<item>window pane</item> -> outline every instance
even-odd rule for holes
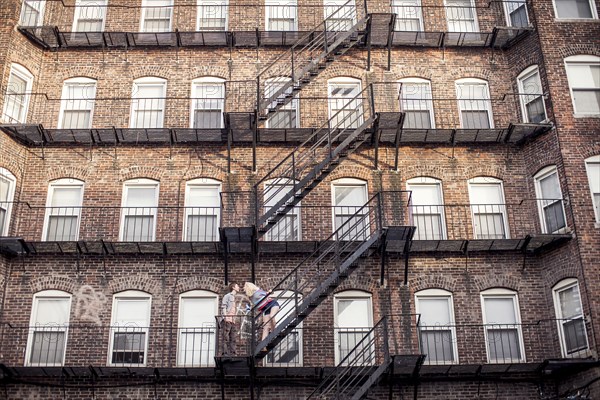
[[[90,122],[91,112],[89,111],[65,110],[63,112],[62,129],[89,129],[91,126]]]
[[[476,208],[473,212],[475,231],[475,239],[505,239],[506,237],[503,214],[495,213],[488,213],[482,212],[490,209],[492,207],[480,206],[471,206]]]
[[[563,329],[565,338],[566,350],[568,354],[578,351],[583,350],[588,348],[587,338],[585,325],[585,321],[581,318],[577,318],[563,323]]]
[[[146,332],[136,332],[126,333],[122,332],[122,328],[118,328],[114,334],[113,340],[112,363],[139,364],[145,363],[144,362],[146,339]]]
[[[370,328],[362,329],[339,329],[337,333],[337,339],[338,351],[340,362],[352,351],[354,356],[359,356],[355,360],[351,355],[349,361],[352,361],[352,366],[363,365],[368,365],[374,363],[374,345],[372,342],[372,333],[369,335]]]
[[[421,11],[421,5],[419,0],[393,0],[392,5],[392,12],[397,14],[395,30],[400,31],[421,31],[421,22],[422,18]]]
[[[198,3],[198,27],[200,31],[222,31],[226,30],[227,7],[227,2],[224,0],[204,0]]]
[[[50,215],[48,222],[48,229],[46,237],[46,240],[51,241],[73,241],[77,240],[78,217],[77,215],[71,216],[60,216]]]
[[[467,110],[462,112],[462,124],[464,129],[486,129],[490,128],[488,112],[486,111]]]
[[[529,25],[526,8],[525,2],[516,1],[508,4],[509,9],[513,8],[510,12],[510,21],[512,27],[526,27]]]
[[[433,206],[416,206],[412,208],[413,210],[413,220],[416,226],[415,240],[443,240],[445,236],[442,222],[442,218],[440,214],[430,214],[426,212],[430,210],[435,212],[441,207]]]
[[[546,114],[542,97],[540,96],[527,103],[526,106],[527,118],[527,122],[532,123],[540,123],[546,119]]]
[[[296,118],[296,114],[295,110],[280,109],[274,114],[268,118],[268,127],[275,129],[286,129],[295,128],[297,125]]]
[[[359,186],[334,186],[335,196],[335,206],[347,206],[362,207],[366,202],[366,188],[363,184]],[[351,211],[352,214],[358,210]]]
[[[216,298],[210,297],[182,297],[181,302],[180,332],[179,343],[178,361],[180,365],[206,366],[214,364],[214,360],[216,341],[216,322],[215,318]]]
[[[370,327],[370,320],[371,306],[370,299],[366,298],[337,298],[337,309],[338,313],[337,323],[339,327],[346,327],[350,328],[357,327]]]
[[[561,317],[567,319],[573,318],[582,315],[582,311],[581,307],[579,289],[577,284],[573,286],[568,288],[560,291],[558,294],[560,302],[561,313]]]
[[[448,23],[448,28],[450,32],[476,32],[475,19],[475,11],[470,0],[453,0],[446,3],[447,4],[446,8]]]
[[[426,110],[424,111],[406,111],[405,118],[404,127],[408,128],[417,129],[431,129],[431,118],[430,111]]]
[[[579,90],[573,89],[573,94],[577,113],[594,114],[600,114],[600,90]],[[600,71],[598,73],[600,76]]]
[[[326,3],[324,12],[326,20],[326,26],[327,30],[336,31],[346,31],[351,29],[356,19],[356,8],[353,2],[346,4],[347,2],[343,0],[328,0]]]
[[[128,187],[127,191],[125,207],[156,207],[156,187]]]
[[[552,173],[540,179],[539,178],[539,183],[541,191],[542,199],[550,199],[554,200],[561,199],[562,197],[558,180],[557,172],[552,172]]]
[[[268,353],[267,358],[267,362],[270,363],[291,364],[298,365],[300,362],[300,351],[299,332],[295,330],[286,335],[285,337],[275,348]]]
[[[561,201],[555,201],[551,202],[543,207],[543,211],[546,225],[547,233],[552,233],[557,231],[565,227],[566,223],[563,209]]]
[[[433,330],[420,329],[421,351],[427,356],[426,361],[428,363],[435,363],[452,362],[456,358],[454,357],[452,333],[450,329],[437,328]]]
[[[486,319],[486,324],[513,324],[517,323],[514,306],[514,300],[511,296],[507,298],[485,298],[484,303]]]
[[[69,311],[70,299],[66,298],[44,298],[38,297],[36,305],[36,314],[34,318],[34,325],[38,325],[42,326],[47,325],[66,325],[69,321]]]
[[[296,2],[284,1],[276,2],[270,1],[265,4],[268,21],[267,19],[267,30],[274,31],[291,31],[296,30]]]
[[[3,235],[5,224],[7,212],[7,209],[5,204],[0,203],[0,236]]]
[[[152,241],[154,240],[154,219],[153,215],[143,216],[126,215],[124,222],[124,228],[123,241],[133,241],[137,242]]]
[[[589,0],[555,0],[556,9],[557,9],[558,18],[592,18],[592,14],[590,6]]]
[[[507,362],[518,361],[522,360],[517,329],[509,326],[504,327],[502,326],[493,325],[493,327],[487,329],[488,337],[488,348],[490,359],[490,361]]]
[[[48,328],[46,331],[43,327],[39,328],[37,327],[33,334],[29,362],[32,364],[51,365],[56,364],[62,365],[63,363],[64,348],[65,344],[65,331],[55,331],[55,328]]]
[[[449,304],[449,297],[439,298],[418,297],[419,312],[421,315],[420,321],[422,326],[430,326],[449,325],[451,322]]]
[[[218,229],[218,220],[217,215],[214,215],[215,210],[211,209],[206,209],[194,208],[189,211],[187,222],[186,240],[191,241],[217,241],[218,237],[217,233]]]
[[[130,299],[120,298],[115,300],[116,308],[115,317],[113,323],[116,325],[133,325],[139,327],[147,327],[149,323],[149,314],[148,299]]]

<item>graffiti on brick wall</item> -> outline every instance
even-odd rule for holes
[[[106,302],[106,298],[104,294],[95,290],[92,286],[83,284],[75,294],[75,316],[81,320],[101,325],[100,314],[103,309]]]

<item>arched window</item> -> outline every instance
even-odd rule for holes
[[[229,0],[197,0],[197,14],[196,31],[226,31],[228,24],[228,16]]]
[[[505,239],[509,238],[509,233],[506,208],[502,181],[498,179],[490,177],[476,177],[468,181],[469,196],[470,200],[472,215],[474,234],[475,239]]]
[[[332,182],[333,223],[334,231],[338,231],[337,240],[365,240],[369,233],[369,211],[368,207],[362,207],[367,203],[368,195],[367,182],[365,181],[353,178],[342,178]]]
[[[600,57],[591,55],[578,55],[565,58],[565,66],[575,114],[583,115],[598,116],[600,113],[600,79],[597,78],[600,76]]]
[[[547,119],[543,88],[541,82],[538,66],[536,65],[532,65],[521,72],[517,78],[519,97],[523,119],[523,122],[530,123],[541,123]]]
[[[132,102],[130,122],[130,128],[162,128],[164,120],[167,79],[155,77],[145,77],[134,80],[132,94]]]
[[[337,293],[334,297],[334,324],[335,362],[337,366],[359,343],[369,332],[373,326],[373,318],[372,297],[370,293],[356,290],[349,290]],[[374,350],[363,348],[358,353],[368,354],[374,354]],[[367,358],[363,361],[363,365],[370,365],[376,360]],[[366,340],[362,346],[372,346],[371,341]]]
[[[302,322],[297,327],[290,332],[276,347],[267,354],[267,362],[274,366],[282,366],[297,367],[302,366],[303,355],[302,350]],[[281,307],[275,316],[276,322],[280,322],[295,312],[295,305],[302,303],[302,294],[296,293],[292,291],[283,291],[279,290],[273,292],[272,297],[277,300]]]
[[[265,21],[266,25],[265,27],[266,31],[297,31],[297,0],[265,0]]]
[[[492,109],[487,81],[475,78],[464,78],[455,81],[460,117],[461,127],[465,129],[488,129],[493,127]]]
[[[573,278],[565,279],[558,283],[553,288],[553,296],[562,353],[564,358],[573,357],[573,355],[588,349],[588,341],[584,315],[581,300],[578,281]]]
[[[133,290],[128,290],[115,294],[113,298],[112,313],[109,340],[109,348],[108,365],[113,366],[143,366],[147,363],[148,343],[148,337],[150,325],[151,295],[145,292]]]
[[[45,290],[34,294],[30,321],[28,341],[25,358],[25,366],[64,366],[70,316],[71,300],[71,294],[58,290]]]
[[[203,290],[193,290],[181,294],[179,302],[179,324],[178,347],[178,365],[189,367],[202,367],[213,366],[217,343],[216,336],[216,317],[218,314],[218,297],[216,293]]]
[[[474,0],[445,0],[446,15],[448,23],[448,32],[479,32],[479,29],[475,4]]]
[[[76,77],[64,81],[62,92],[58,126],[63,129],[90,129],[92,125],[92,120],[96,94],[96,80],[82,77]]]
[[[396,22],[394,30],[399,31],[424,31],[421,0],[392,0],[391,7],[392,5],[392,13],[396,13]]]
[[[120,240],[139,242],[155,240],[156,221],[159,192],[159,182],[151,179],[140,178],[126,181],[123,188],[121,223]]]
[[[218,241],[218,230],[220,222],[220,202],[221,182],[213,179],[203,178],[190,180],[186,183],[185,204],[184,237],[184,241]]]
[[[100,32],[104,31],[106,12],[108,0],[77,0],[75,10],[74,20],[72,30],[75,32]]]
[[[528,13],[527,9],[526,0],[515,0],[513,1],[504,2],[505,14],[506,14],[507,26],[519,28],[525,27],[529,27]]]
[[[435,128],[435,121],[433,108],[432,91],[430,81],[422,78],[404,78],[399,81],[401,84],[400,94],[401,106],[401,110],[405,112],[405,121],[403,127],[415,129],[426,129]]]
[[[450,364],[458,362],[455,323],[452,293],[441,289],[426,289],[415,293],[416,314],[419,314],[419,340],[421,353],[428,355],[425,362],[429,364]]]
[[[76,241],[78,238],[84,190],[84,182],[77,179],[69,178],[64,178],[53,181],[49,185],[43,234],[43,240],[50,241]]]
[[[361,80],[348,77],[339,77],[328,80],[328,92],[330,129],[356,129],[363,123],[363,113],[362,98],[359,96],[361,92]]]
[[[517,292],[502,288],[494,288],[480,292],[481,299],[485,337],[488,363],[508,363],[525,362],[525,355],[520,315]]]
[[[173,0],[142,0],[142,7],[140,29],[141,32],[171,32],[171,22],[173,11]]]
[[[44,11],[46,3],[46,0],[24,0],[22,6],[19,24],[24,27],[29,27],[42,26],[43,24]]]
[[[289,86],[286,90],[275,99],[272,103],[268,105],[269,110],[277,108],[277,111],[269,116],[266,122],[266,127],[278,129],[295,128],[299,127],[299,120],[298,116],[299,110],[299,104],[298,95],[296,94],[287,104],[277,107],[277,99],[281,99],[285,101],[286,96],[291,96],[293,93],[293,87]],[[265,99],[269,99],[275,95],[278,92],[283,89],[285,85],[291,82],[291,78],[285,77],[280,77],[276,78],[270,78],[265,81]]]
[[[300,202],[288,212],[273,226],[269,230],[266,235],[266,240],[275,241],[296,241],[301,240],[301,205]],[[265,211],[273,207],[294,189],[294,185],[298,182],[288,178],[279,178],[265,182],[264,193],[264,205]]]
[[[534,176],[536,195],[542,230],[542,233],[558,233],[563,232],[566,228],[566,222],[565,213],[558,173],[556,166],[552,165],[542,169]]]
[[[407,190],[411,191],[411,206],[413,222],[417,227],[414,238],[416,240],[446,240],[446,234],[445,214],[442,187],[442,182],[438,179],[427,177],[417,177],[407,180]]]
[[[191,119],[190,123],[192,128],[201,129],[219,129],[223,127],[223,116],[225,100],[225,79],[214,77],[202,77],[192,80],[192,107],[190,115]]]
[[[5,96],[2,119],[7,123],[14,124],[26,124],[28,108],[33,84],[33,76],[27,68],[19,64],[13,63],[11,66]]]
[[[0,236],[6,236],[8,235],[14,198],[16,182],[16,178],[11,172],[4,168],[0,167]]]
[[[588,158],[585,161],[586,168],[591,192],[595,215],[597,224],[600,224],[600,155],[596,155]]]

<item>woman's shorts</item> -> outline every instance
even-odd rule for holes
[[[263,310],[264,315],[269,315],[272,307],[280,307],[279,303],[277,301],[273,300],[267,304]]]

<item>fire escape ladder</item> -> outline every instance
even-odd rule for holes
[[[370,17],[363,8],[355,7],[355,0],[349,0],[340,7],[332,6],[326,6],[326,12],[331,11],[328,17],[317,25],[313,30],[302,37],[288,50],[267,65],[257,76],[257,108],[259,120],[263,121],[267,119],[269,115],[292,101],[296,93],[309,83],[336,58],[341,56],[358,43],[365,41],[367,34],[367,22]]]
[[[364,336],[347,354],[313,392],[306,399],[344,399],[359,400],[365,397],[368,392],[389,369],[392,361],[389,354],[388,339],[387,318],[383,317],[370,331],[364,332]],[[349,333],[339,329],[335,334],[339,336],[336,340],[342,340],[342,336]],[[352,332],[353,337],[357,334]]]
[[[280,311],[276,314],[277,322],[276,327],[263,340],[261,336],[265,322],[258,311],[263,306],[260,302],[254,308],[254,331],[259,335],[253,347],[253,356],[260,359],[277,346],[291,332],[360,265],[360,259],[367,257],[377,250],[382,233],[381,199],[379,193],[370,199],[364,206],[356,206],[357,210],[354,214],[337,219],[335,232],[322,242],[317,249],[297,266],[272,289],[271,293],[278,293],[277,297],[271,294],[271,299],[277,300],[280,305]]]
[[[359,146],[370,138],[377,116],[374,111],[373,87],[371,84],[352,98],[338,99],[340,107],[334,114],[303,143],[298,146],[287,156],[264,176],[254,187],[258,234],[263,235],[276,225],[296,205],[315,187],[330,174],[337,165],[355,151]],[[276,181],[277,185],[263,195],[264,187],[270,181]]]

